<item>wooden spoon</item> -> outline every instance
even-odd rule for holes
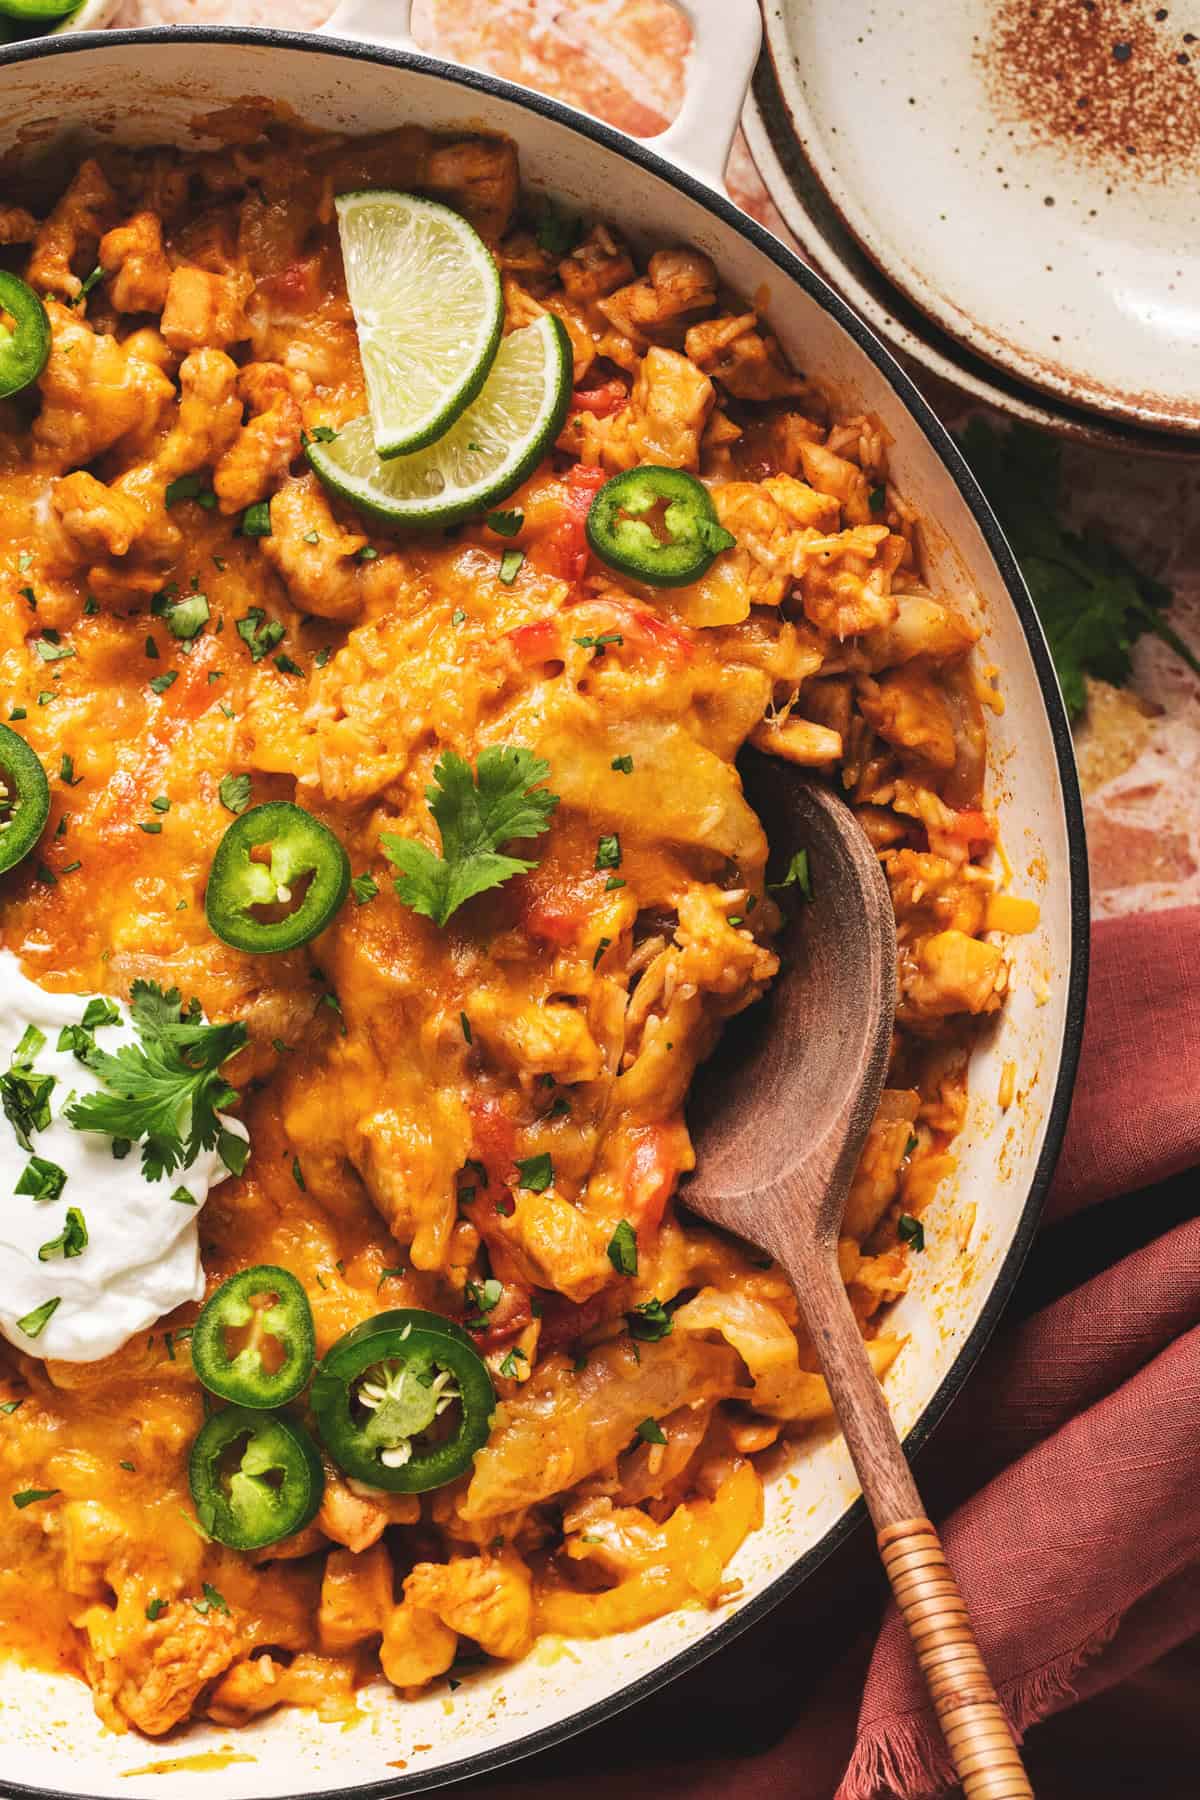
[[[748,755],[743,768],[747,796],[764,822],[776,861],[785,870],[796,849],[808,850],[813,899],[796,898],[780,939],[783,967],[766,1000],[729,1024],[717,1055],[700,1070],[689,1111],[698,1169],[679,1197],[696,1213],[770,1251],[792,1281],[870,1511],[883,1560],[967,1800],[1033,1800],[1021,1758],[982,1659],[969,1618],[935,1529],[925,1515],[881,1387],[871,1365],[837,1265],[837,1243],[848,1189],[882,1090],[891,1046],[895,990],[895,923],[889,892],[878,859],[849,809],[827,790],[772,758]]]

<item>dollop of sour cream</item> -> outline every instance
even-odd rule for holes
[[[62,1116],[71,1100],[102,1089],[102,1082],[69,1050],[56,1048],[62,1027],[80,1024],[90,995],[51,994],[25,978],[13,953],[0,949],[0,1071],[7,1069],[29,1025],[37,1027],[47,1040],[32,1062],[36,1075],[54,1074],[49,1125],[30,1134],[33,1154],[58,1166],[67,1176],[60,1195],[43,1201],[14,1191],[30,1160],[7,1118],[0,1113],[0,1334],[23,1351],[44,1358],[86,1363],[105,1357],[181,1303],[203,1298],[204,1287],[196,1221],[210,1190],[229,1174],[216,1149],[201,1152],[191,1166],[151,1182],[144,1177],[136,1144],[123,1159],[114,1158],[110,1136],[77,1130]],[[60,1249],[40,1261],[38,1251],[61,1235],[71,1206],[82,1212],[88,1241],[81,1253],[67,1258]],[[138,1040],[128,1009],[119,1002],[121,1023],[96,1028],[96,1043],[109,1053]],[[33,1339],[17,1324],[56,1297],[59,1304]],[[225,1118],[225,1127],[243,1138],[247,1135],[239,1120]],[[195,1204],[171,1197],[183,1188]]]

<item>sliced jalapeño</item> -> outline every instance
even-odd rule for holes
[[[324,1472],[319,1453],[309,1436],[284,1413],[269,1414],[234,1406],[213,1414],[195,1439],[189,1459],[189,1483],[199,1522],[212,1539],[238,1551],[253,1551],[292,1535],[310,1523],[320,1507],[324,1486]]]
[[[48,360],[51,344],[51,330],[46,309],[38,295],[25,283],[10,273],[0,270],[0,399],[18,393],[36,381]]]
[[[350,877],[349,858],[337,837],[315,817],[293,803],[279,801],[255,806],[237,818],[222,837],[211,867],[205,900],[208,923],[217,936],[235,948],[253,953],[276,953],[297,948],[327,927],[346,899]]]
[[[41,760],[20,735],[7,726],[0,724],[0,873],[14,866],[33,850],[46,822],[50,805],[49,785]]]
[[[488,1370],[464,1331],[441,1315],[413,1309],[392,1309],[364,1322],[337,1342],[316,1367],[310,1397],[320,1436],[333,1459],[347,1475],[372,1486],[395,1492],[420,1492],[439,1487],[466,1472],[487,1437],[496,1398]]]
[[[735,545],[735,537],[721,526],[711,495],[701,482],[681,469],[646,464],[623,472],[606,481],[596,492],[587,516],[586,535],[593,552],[606,564],[638,582],[667,588],[686,585],[701,578],[721,551]]]
[[[307,1383],[315,1360],[314,1322],[307,1295],[298,1280],[285,1269],[267,1264],[241,1271],[228,1279],[207,1300],[192,1331],[191,1350],[194,1371],[206,1389],[222,1398],[251,1409],[270,1409],[293,1399]]]

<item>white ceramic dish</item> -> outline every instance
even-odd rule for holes
[[[925,391],[941,413],[959,397],[1060,437],[1108,450],[1189,463],[1200,457],[1200,436],[1152,431],[1064,404],[1020,382],[953,339],[891,283],[854,236],[807,161],[777,83],[770,55],[761,57],[741,122],[753,159],[772,200],[807,259],[894,350],[920,383],[933,376]]]
[[[757,45],[757,17],[747,0],[692,0],[702,51],[684,111],[660,144],[691,167],[685,173],[651,149],[555,103],[476,72],[452,70],[394,41],[397,8],[383,0],[348,0],[336,22],[340,37],[211,29],[67,36],[0,51],[0,156],[20,147],[44,159],[97,133],[126,142],[205,143],[205,117],[248,96],[267,96],[332,129],[370,133],[409,120],[440,129],[504,131],[520,144],[524,178],[655,243],[691,241],[708,251],[736,290],[766,296],[771,322],[797,364],[828,376],[852,407],[878,411],[895,437],[892,470],[900,489],[934,521],[926,540],[932,577],[977,609],[986,629],[985,655],[1002,667],[1007,711],[993,723],[991,787],[1020,889],[1042,905],[1041,929],[1012,943],[1017,988],[992,1037],[975,1055],[971,1119],[961,1140],[961,1191],[977,1211],[965,1246],[943,1195],[929,1214],[929,1247],[896,1321],[912,1338],[887,1380],[888,1395],[911,1449],[922,1442],[962,1382],[997,1319],[1031,1237],[1063,1130],[1082,1028],[1088,917],[1085,849],[1069,734],[1046,646],[1012,558],[960,455],[907,378],[861,322],[800,262],[705,183],[705,171],[721,170]],[[766,1522],[730,1566],[744,1585],[738,1598],[716,1613],[678,1613],[630,1636],[574,1646],[544,1642],[522,1665],[495,1668],[408,1704],[383,1685],[365,1693],[363,1725],[348,1731],[287,1710],[237,1733],[201,1724],[166,1745],[102,1732],[81,1683],[6,1668],[0,1746],[6,1795],[168,1800],[271,1800],[284,1795],[380,1800],[489,1769],[605,1718],[718,1648],[794,1588],[860,1520],[856,1486],[841,1439],[830,1433],[803,1446],[769,1481]],[[1004,1063],[1016,1063],[1018,1100],[1002,1118],[994,1108]],[[378,48],[381,16],[389,22],[394,47]],[[712,32],[724,31],[722,56],[711,59]]]
[[[902,8],[863,0],[767,0],[764,22],[774,73],[802,153],[849,230],[897,290],[954,340],[1050,398],[1146,429],[1185,433],[1200,430],[1200,309],[1196,307],[1195,174],[1200,145],[1200,61],[1184,46],[1200,34],[1200,0],[1178,0],[1167,10],[1149,5],[1032,8],[1015,0],[912,0]]]

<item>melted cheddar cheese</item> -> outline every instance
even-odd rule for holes
[[[756,1453],[830,1411],[787,1281],[752,1251],[676,1215],[672,1194],[693,1159],[683,1112],[690,1077],[729,1017],[761,995],[776,969],[766,840],[734,767],[745,742],[838,779],[882,857],[897,907],[901,985],[895,1065],[846,1212],[842,1268],[880,1376],[900,1349],[879,1318],[910,1274],[898,1227],[952,1167],[972,1020],[1001,1006],[1008,976],[986,856],[995,831],[982,799],[984,732],[969,656],[978,633],[965,607],[924,585],[912,514],[886,482],[887,433],[874,418],[843,418],[694,250],[663,248],[640,271],[617,233],[598,223],[557,263],[531,229],[510,144],[403,130],[373,142],[289,141],[271,131],[218,156],[108,152],[79,166],[48,209],[0,208],[2,254],[46,298],[54,348],[36,391],[0,404],[0,703],[54,775],[52,813],[38,852],[3,882],[2,941],[46,989],[126,994],[137,976],[196,995],[210,1018],[245,1020],[251,1041],[229,1069],[254,1146],[246,1172],[215,1190],[200,1220],[207,1288],[249,1263],[283,1264],[309,1291],[320,1351],[381,1307],[411,1304],[463,1318],[468,1280],[502,1284],[478,1338],[502,1398],[489,1441],[463,1480],[421,1499],[355,1491],[332,1470],[319,1518],[296,1539],[247,1557],[205,1542],[191,1513],[185,1458],[204,1413],[186,1342],[191,1304],[101,1362],[63,1364],[1,1347],[0,1499],[0,1638],[11,1652],[86,1676],[106,1724],[160,1734],[195,1713],[233,1724],[286,1701],[342,1716],[374,1672],[409,1691],[445,1673],[463,1640],[498,1659],[522,1656],[541,1629],[592,1636],[721,1597],[725,1563],[761,1515]],[[462,209],[495,249],[512,329],[553,308],[575,353],[575,401],[556,450],[506,504],[524,517],[506,541],[482,523],[392,540],[328,497],[303,461],[303,436],[363,409],[361,371],[332,216],[333,194],[365,185],[417,188]],[[544,756],[559,804],[532,871],[469,903],[441,930],[400,903],[378,841],[390,831],[439,847],[425,799],[438,756],[509,743]],[[256,958],[225,947],[205,926],[205,876],[230,818],[219,791],[227,774],[249,776],[254,801],[295,800],[337,833],[368,886],[303,950]],[[700,473],[735,543],[691,589],[637,590],[588,557],[582,524],[599,479],[645,461]],[[200,592],[209,621],[190,643],[175,640],[163,609]],[[638,1344],[625,1319],[651,1299],[673,1307],[670,1335]],[[638,1273],[621,1276],[607,1249],[622,1218],[637,1231]],[[554,1177],[543,1192],[521,1187],[516,1165],[548,1153]],[[238,534],[242,510],[267,499],[271,536]],[[501,550],[525,552],[515,579],[500,580]],[[52,1497],[17,1509],[6,1495],[33,1487]],[[256,659],[264,621],[283,636]],[[43,661],[47,632],[72,654]],[[637,1436],[657,1419],[665,1445]]]

